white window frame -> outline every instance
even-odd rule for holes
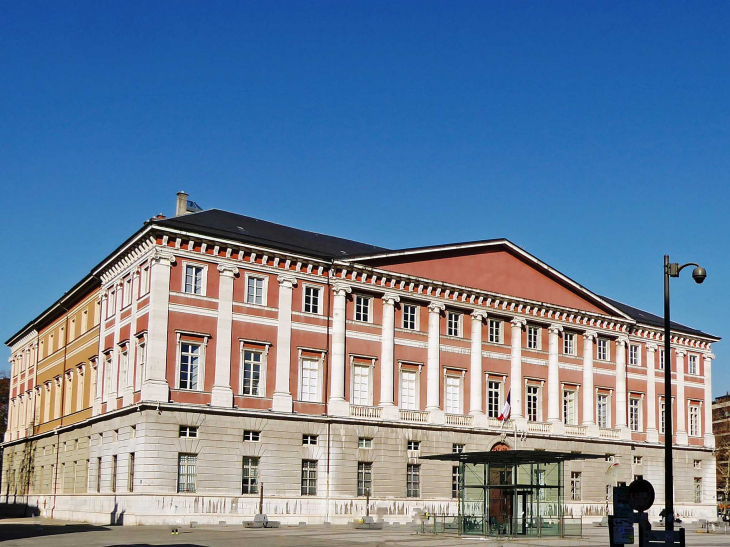
[[[194,392],[200,392],[204,391],[205,381],[205,367],[208,341],[210,336],[206,334],[188,332],[180,331],[176,331],[176,350],[175,387],[175,389]],[[193,390],[180,387],[180,369],[182,353],[182,344],[189,344],[198,345],[202,348],[199,359],[198,374],[198,388]],[[187,336],[184,340],[180,336]]]
[[[658,407],[657,409],[658,413],[657,417],[659,434],[665,435],[665,418],[664,414],[666,411],[666,405],[664,397],[660,397],[658,401]]]
[[[369,450],[373,448],[373,438],[371,437],[359,437],[358,440],[358,449],[362,449]]]
[[[542,385],[535,382],[531,382],[526,380],[524,388],[525,416],[528,421],[532,421],[529,417],[529,403],[528,405],[529,397],[529,389],[534,387],[537,399],[536,404],[536,419],[534,422],[540,423],[543,421],[542,414]]]
[[[126,277],[123,281],[123,296],[122,309],[123,309],[131,305],[132,301],[132,294],[133,280],[131,275]]]
[[[298,359],[298,394],[297,392],[298,401],[304,402],[321,403],[323,402],[323,370],[324,352],[318,358],[311,355],[304,355],[300,348]],[[303,384],[304,362],[307,361],[315,361],[318,363],[317,370],[317,391],[315,400],[303,399]]]
[[[116,289],[112,289],[108,291],[107,299],[106,312],[106,319],[112,318],[116,313],[116,293],[117,293]],[[49,351],[48,355],[52,354],[52,342],[49,346]]]
[[[417,304],[409,303],[402,303],[402,318],[401,325],[404,330],[419,331],[420,329],[420,308]],[[413,327],[409,326],[406,322],[406,318],[407,314],[406,312],[407,308],[412,308],[413,312]]]
[[[350,355],[350,398],[351,404],[358,406],[373,406],[373,384],[374,376],[375,358],[356,355]],[[368,388],[366,402],[355,402],[355,372],[357,367],[367,369],[367,376]]]
[[[563,332],[563,355],[576,356],[577,354],[576,335],[572,332]]]
[[[610,361],[611,355],[610,340],[606,338],[598,338],[596,344],[596,360],[603,361]],[[605,343],[605,355],[601,358],[601,345]]]
[[[147,357],[147,341],[146,332],[136,336],[137,340],[135,350],[136,354],[135,359],[135,368],[134,391],[140,391],[145,378],[146,370],[145,372]]]
[[[636,465],[642,465],[643,463],[643,461],[642,456],[638,456],[636,455],[634,456],[633,457],[633,464]]]
[[[701,504],[703,499],[703,482],[701,477],[694,477],[693,482],[693,497],[694,503]]]
[[[488,318],[488,343],[495,344],[504,344],[504,328],[503,321],[499,319]],[[496,336],[492,335],[496,334]]]
[[[582,473],[579,471],[571,471],[570,482],[570,495],[571,501],[582,501]]]
[[[701,420],[702,416],[701,408],[701,404],[693,401],[688,401],[687,412],[688,436],[697,438],[698,437],[702,437],[702,424]],[[696,431],[693,431],[693,410],[696,411]]]
[[[463,337],[463,314],[455,311],[446,311],[447,321],[447,336],[459,337],[459,338]],[[455,332],[452,327],[453,323],[452,318],[455,318],[456,326]]]
[[[527,325],[527,349],[536,350],[541,350],[541,340],[542,336],[541,327],[534,325]],[[531,333],[535,333],[535,341],[534,345],[531,345]]]
[[[267,306],[268,286],[269,276],[264,274],[259,274],[251,272],[245,272],[244,277],[245,281],[244,288],[244,301],[246,305],[257,306]],[[255,279],[262,280],[262,302],[258,303],[249,301],[249,284],[251,279]]]
[[[665,350],[663,349],[659,349],[658,365],[658,369],[663,371],[665,368]]]
[[[578,425],[578,389],[573,387],[564,387],[562,391],[562,402],[561,407],[563,418],[563,423],[566,425]],[[567,414],[566,413],[566,402],[568,402],[567,395],[571,393],[572,399],[572,408],[573,420],[569,423]]]
[[[633,344],[629,344],[629,366],[633,366],[640,367],[641,365],[641,347],[639,344],[635,344],[631,343]],[[635,349],[635,355],[632,355],[632,353]]]
[[[255,430],[244,429],[243,434],[243,442],[252,442],[259,443],[261,436],[261,431]],[[246,435],[248,433],[249,438],[247,440]]]
[[[302,306],[301,308],[304,313],[315,315],[323,315],[323,291],[321,286],[307,283],[303,283],[302,292]],[[307,291],[315,291],[317,294],[317,311],[307,311]]]
[[[140,268],[140,278],[139,293],[138,298],[144,296],[148,294],[150,290],[150,263],[143,263]]]
[[[399,409],[406,410],[420,410],[420,381],[422,366],[422,364],[405,363],[401,361],[399,364],[399,392],[398,403]],[[403,393],[404,383],[403,378],[404,374],[410,374],[411,373],[415,375],[414,387],[414,393],[415,399],[414,408],[408,408],[404,407],[404,400]],[[413,365],[418,366],[417,370],[414,370]],[[403,367],[404,364],[412,366]]]
[[[629,429],[633,432],[643,432],[643,395],[630,394],[628,402],[629,425]],[[634,429],[634,425],[632,421],[631,411],[632,412],[631,406],[633,402],[636,404],[637,414],[636,425],[636,429]]]
[[[266,380],[267,376],[269,344],[263,344],[265,349],[261,349],[262,344],[254,343],[248,343],[244,340],[239,340],[240,344],[239,355],[239,379],[238,394],[245,397],[261,398],[266,396]],[[246,351],[257,353],[261,355],[259,382],[259,389],[257,394],[248,395],[243,393],[245,357]]]
[[[445,368],[444,373],[444,392],[443,396],[444,406],[444,411],[449,414],[462,415],[464,406],[464,383],[465,371],[461,371],[457,372],[453,371],[447,371]],[[457,393],[458,399],[456,407],[449,408],[448,400],[449,390],[449,381],[455,381],[457,382]]]
[[[365,323],[372,324],[374,312],[373,307],[373,297],[368,295],[362,294],[355,294],[353,300],[354,305],[353,310],[353,320],[360,323]],[[365,320],[357,318],[358,314],[358,299],[362,299],[362,300],[367,302],[368,317]]]
[[[687,356],[687,370],[688,375],[699,375],[700,366],[699,365],[699,354],[689,353]],[[692,363],[694,360],[694,367],[692,367]]]
[[[129,351],[129,341],[128,340],[118,344],[120,348],[118,352],[118,367],[117,387],[116,391],[119,395],[126,389],[128,382],[127,383],[129,372],[130,358]]]
[[[182,281],[181,292],[187,295],[198,296],[207,296],[207,279],[208,265],[203,263],[188,261],[183,261],[182,268]],[[186,289],[186,283],[187,271],[189,267],[201,269],[201,293],[189,292]],[[193,290],[194,292],[194,285]]]
[[[499,377],[495,376],[493,380],[491,375],[487,375],[486,380],[486,409],[488,417],[497,418],[500,414],[503,408],[504,384],[504,377]],[[489,403],[490,397],[490,390],[489,383],[494,383],[498,384],[497,393],[497,403],[494,417],[490,415],[490,407]]]
[[[595,397],[596,411],[596,424],[599,425],[599,428],[606,429],[612,429],[612,423],[611,416],[612,390],[607,393],[603,392],[597,392]],[[604,427],[599,424],[599,397],[604,396],[606,397],[606,423]]]

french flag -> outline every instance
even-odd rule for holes
[[[509,417],[511,408],[510,403],[511,389],[507,397],[505,404],[501,413],[498,417],[498,420],[503,421],[507,420]]]

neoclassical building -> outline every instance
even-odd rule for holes
[[[213,522],[250,520],[257,511],[262,484],[265,513],[276,520],[343,523],[363,516],[368,492],[373,513],[393,521],[409,521],[420,512],[455,513],[459,471],[448,462],[420,459],[427,454],[512,448],[604,454],[604,459],[566,463],[564,508],[570,515],[602,518],[612,487],[640,476],[654,483],[658,501],[664,497],[664,374],[670,368],[673,386],[676,508],[685,519],[715,516],[715,465],[712,450],[711,345],[719,338],[680,324],[672,324],[672,354],[663,355],[662,318],[596,294],[505,239],[393,250],[296,229],[216,209],[187,214],[183,206],[173,218],[154,217],[92,270],[84,281],[7,341],[12,351],[10,423],[3,447],[2,501],[37,508],[43,515],[109,523]],[[510,419],[499,420],[509,395]]]

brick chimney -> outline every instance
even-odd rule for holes
[[[183,215],[188,214],[187,208],[188,194],[183,191],[177,193],[176,209],[175,216],[179,216]]]

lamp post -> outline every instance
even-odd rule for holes
[[[695,263],[688,263],[681,266],[677,263],[669,263],[669,255],[664,255],[664,365],[665,387],[665,488],[665,530],[671,533],[674,529],[673,487],[672,430],[673,432],[671,385],[671,346],[670,323],[670,277],[679,277],[681,270],[688,266],[695,266],[692,276],[696,283],[701,284],[707,276],[705,269]]]

